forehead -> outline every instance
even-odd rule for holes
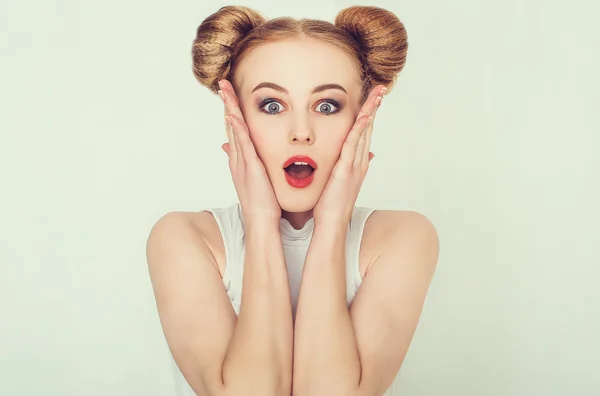
[[[310,38],[298,38],[265,43],[251,50],[242,61],[238,67],[236,77],[242,94],[248,95],[257,84],[267,81],[278,84],[288,89],[291,94],[308,94],[316,85],[335,83],[342,85],[348,92],[361,90],[360,76],[356,65],[352,58],[342,50],[334,45]]]

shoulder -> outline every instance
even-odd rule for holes
[[[224,245],[219,228],[216,221],[211,213],[207,211],[192,212],[174,211],[166,214],[156,221],[152,228],[148,237],[146,249],[148,253],[167,244],[171,246],[186,243],[207,245],[214,264],[222,275],[221,268],[224,265]]]
[[[428,217],[421,213],[413,211],[391,210],[375,210],[365,224],[361,246],[361,250],[364,249],[367,259],[366,273],[376,259],[387,251],[400,249],[405,250],[414,250],[427,249],[426,254],[435,254],[437,258],[439,247],[439,238],[437,230],[434,224]]]
[[[403,363],[416,329],[433,276],[437,261],[437,232],[432,222],[425,215],[411,211],[396,211],[384,210],[374,212],[368,222],[365,236],[375,255],[368,272],[350,307],[350,315],[355,331],[357,348],[360,352],[361,378],[358,391],[354,394],[368,395],[380,394],[392,383]]]

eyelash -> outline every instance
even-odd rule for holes
[[[265,106],[274,102],[279,103],[283,107],[283,103],[279,99],[273,98],[266,98],[260,102],[259,106],[259,110],[264,113],[268,115],[276,115],[280,113],[270,113],[262,108],[266,107]],[[332,99],[325,99],[317,103],[316,107],[320,106],[321,104],[326,103],[335,106],[336,110],[331,112],[323,115],[332,115],[341,111],[341,105],[336,101]]]

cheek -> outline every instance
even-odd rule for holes
[[[273,158],[273,153],[277,153],[277,143],[271,134],[267,125],[263,122],[258,122],[250,117],[246,122],[249,129],[250,137],[258,156],[266,166],[268,160]]]
[[[340,117],[330,124],[321,130],[317,138],[319,144],[317,144],[323,154],[322,159],[327,168],[332,168],[338,160],[345,141],[349,132],[354,124],[354,119],[350,117]]]
[[[254,114],[254,109],[248,108],[245,102],[240,102],[240,108],[246,124],[249,130],[249,135],[256,152],[259,158],[267,168],[268,166],[268,160],[273,158],[273,153],[277,153],[276,143],[272,137],[272,133],[269,133],[270,129],[272,132],[272,125],[269,129],[269,121],[263,117],[258,116]]]
[[[332,124],[328,125],[326,129],[322,131],[320,138],[325,141],[325,145],[333,150],[337,156],[341,151],[343,145],[350,131],[354,124],[354,119],[349,116],[344,118],[340,117],[332,122]]]

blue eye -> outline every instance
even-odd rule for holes
[[[324,113],[323,114],[327,115],[335,113],[339,111],[339,107],[338,103],[332,100],[327,100],[323,101],[317,105],[317,109],[321,109],[322,110],[318,112]],[[337,110],[331,110],[332,106],[333,107]]]
[[[274,99],[267,99],[263,101],[262,101],[259,107],[260,107],[261,111],[262,111],[270,115],[274,115],[279,113],[278,108],[283,108],[283,105],[278,101]]]
[[[280,113],[284,110],[284,106],[278,99],[272,98],[266,98],[259,103],[259,107],[260,111],[265,113],[269,115],[276,115]],[[339,103],[331,99],[326,99],[317,104],[316,108],[318,112],[324,115],[329,115],[334,114],[340,111],[340,107]]]

